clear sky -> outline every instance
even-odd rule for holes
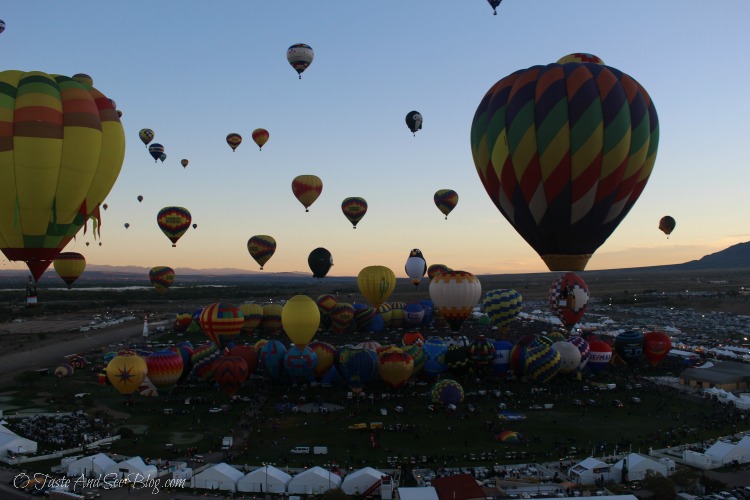
[[[659,114],[661,133],[657,162],[647,187],[628,216],[590,261],[587,270],[681,263],[750,239],[747,202],[750,173],[747,151],[750,101],[747,97],[750,2],[690,0],[504,0],[495,17],[485,0],[276,1],[130,0],[126,2],[25,0],[2,3],[0,15],[8,27],[0,36],[1,69],[37,70],[67,75],[86,72],[122,112],[128,147],[122,171],[103,212],[102,247],[88,234],[67,246],[95,264],[157,266],[186,267],[259,269],[246,250],[247,239],[256,234],[272,234],[279,246],[265,267],[268,272],[308,271],[307,256],[316,246],[330,249],[335,263],[329,275],[356,275],[365,265],[386,265],[402,277],[410,248],[421,248],[427,261],[480,274],[548,271],[545,265],[494,206],[484,190],[472,160],[469,137],[472,118],[483,95],[498,80],[518,69],[552,62],[571,52],[590,52],[637,79],[649,92]],[[156,225],[156,212],[168,204],[188,207],[198,228],[189,230],[174,249]],[[307,214],[291,192],[291,179],[307,172],[323,179],[323,192]],[[300,81],[286,59],[286,49],[295,42],[312,45],[316,57]],[[355,231],[341,213],[340,202],[349,195],[366,198],[370,209]],[[169,158],[156,165],[137,135],[141,128],[152,128]],[[433,202],[433,194],[440,188],[454,189],[461,199],[446,221]],[[412,109],[422,112],[425,127],[413,137],[403,118]],[[662,215],[673,215],[678,225],[669,239],[656,228]],[[251,139],[251,131],[260,126],[270,131],[270,140],[260,152]],[[224,139],[229,132],[241,133],[245,141],[233,154]],[[3,267],[22,268],[23,264],[5,262]]]

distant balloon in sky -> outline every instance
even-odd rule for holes
[[[188,166],[189,162],[187,159],[183,159],[181,160],[181,164],[185,169]]]
[[[0,20],[0,33],[3,33],[5,31],[6,25],[4,21],[2,20]]]
[[[413,133],[415,135],[417,131],[421,130],[423,121],[422,115],[417,111],[412,111],[407,114],[405,119],[408,127]]]
[[[263,146],[267,142],[270,136],[268,131],[262,128],[258,128],[252,131],[252,138],[254,142],[258,145],[261,151]]]
[[[137,198],[138,201],[141,202],[143,201],[144,197],[142,195],[138,195]]]
[[[663,232],[668,236],[669,236],[676,226],[676,222],[674,218],[670,216],[665,216],[660,219],[659,225],[659,229]]]
[[[108,209],[108,204],[106,203],[105,202],[102,206],[103,209],[106,210]]]
[[[368,207],[366,200],[360,197],[348,197],[343,200],[341,206],[342,212],[352,225],[355,230],[359,221],[363,218],[367,211]]]
[[[310,207],[321,194],[323,185],[321,179],[314,175],[299,175],[292,181],[292,188],[294,195],[298,200],[305,207],[305,211],[308,212]]]
[[[496,8],[500,5],[502,0],[487,0],[489,4],[493,9],[493,15],[497,15]]]
[[[61,252],[55,259],[53,263],[54,268],[57,273],[67,284],[69,289],[82,273],[85,269],[86,263],[84,256],[79,253],[73,252]]]
[[[196,229],[197,228],[197,224],[195,223],[192,224],[193,229]]]
[[[308,45],[302,43],[298,43],[289,47],[287,51],[287,59],[289,63],[298,73],[301,80],[301,75],[313,61],[314,55],[313,49]]]
[[[161,153],[159,157],[159,160],[163,163],[167,158],[167,157],[166,153]]]
[[[242,142],[242,138],[240,134],[235,133],[231,133],[227,135],[226,140],[227,144],[229,145],[233,152],[234,152],[241,143]]]
[[[153,130],[146,128],[139,130],[139,137],[143,143],[147,146],[153,140],[155,135]]]
[[[659,123],[654,105],[645,89],[631,77],[617,69],[593,62],[576,62],[583,57],[578,53],[571,62],[535,66],[517,71],[495,83],[481,100],[472,122],[470,138],[474,164],[486,191],[501,213],[553,271],[583,270],[591,256],[608,238],[628,213],[644,189],[655,163],[659,137]]]
[[[149,272],[149,279],[151,283],[160,294],[164,294],[174,281],[175,277],[175,273],[173,269],[167,266],[155,266]]]
[[[172,246],[175,247],[177,242],[187,230],[190,226],[192,220],[190,212],[186,208],[174,206],[170,206],[160,210],[157,215],[157,222],[159,227],[162,231],[172,242]]]
[[[333,264],[332,254],[325,248],[320,247],[313,250],[308,257],[308,264],[315,278],[324,278],[327,274]]]
[[[434,202],[437,207],[445,216],[446,220],[451,211],[456,207],[459,198],[455,191],[448,189],[439,189],[434,195]]]
[[[274,238],[268,235],[257,235],[250,237],[247,243],[247,249],[253,259],[260,265],[260,269],[263,270],[263,267],[268,260],[272,257],[276,249],[277,244]]]
[[[164,148],[161,144],[157,143],[154,143],[149,146],[148,147],[149,154],[154,158],[155,162],[156,163],[160,158],[163,153],[164,155]]]
[[[130,224],[128,223],[124,223],[124,226],[127,230],[130,226]]]

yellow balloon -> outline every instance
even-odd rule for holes
[[[359,289],[362,294],[371,304],[375,308],[380,307],[389,297],[395,288],[396,280],[394,272],[387,267],[383,266],[368,266],[361,270],[357,278],[357,282]]]
[[[98,217],[98,208],[113,186],[122,166],[125,152],[125,134],[113,102],[92,86],[90,78],[74,78],[37,72],[9,70],[0,72],[0,149],[0,248],[9,260],[25,260],[36,280],[90,217]]]
[[[107,377],[111,384],[121,393],[127,395],[136,392],[139,388],[147,372],[147,365],[144,359],[136,355],[119,355],[112,359],[108,364],[106,368]]]
[[[239,308],[243,315],[243,324],[242,331],[248,334],[252,334],[254,332],[255,328],[259,326],[263,317],[263,308],[261,305],[253,303],[244,303],[239,306]]]
[[[281,320],[284,330],[289,338],[295,345],[298,349],[303,350],[312,339],[317,331],[320,323],[320,312],[317,303],[312,299],[305,295],[296,295],[287,301],[282,310],[281,316]]]

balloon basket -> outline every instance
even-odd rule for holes
[[[550,271],[583,271],[592,255],[592,254],[571,255],[563,254],[548,254],[541,257]]]

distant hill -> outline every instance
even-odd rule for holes
[[[662,266],[682,270],[698,270],[721,269],[750,268],[750,242],[746,242],[737,244],[715,253],[704,256],[700,259],[677,265],[671,266]]]

